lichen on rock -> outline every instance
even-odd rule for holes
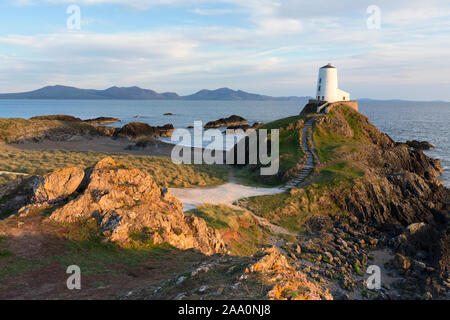
[[[246,274],[258,274],[261,278],[260,280],[273,286],[271,290],[267,293],[267,297],[272,300],[333,300],[332,296],[327,289],[325,289],[307,278],[306,274],[299,270],[293,265],[289,263],[288,259],[281,252],[277,247],[271,247],[261,251],[262,256],[257,262],[249,266],[246,270]]]
[[[95,218],[103,231],[108,232],[112,241],[127,242],[131,240],[134,235],[139,234],[154,243],[168,243],[180,249],[194,248],[205,254],[212,254],[226,251],[225,246],[218,232],[206,226],[205,221],[195,217],[183,215],[182,204],[167,191],[163,194],[150,175],[137,169],[129,169],[115,163],[112,158],[106,158],[96,164],[89,176],[86,187],[79,196],[53,212],[49,219],[59,222],[74,222],[80,219]]]

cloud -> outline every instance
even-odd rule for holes
[[[138,85],[163,91],[174,90],[188,93],[204,87],[210,88],[227,86],[275,95],[304,95],[313,94],[317,68],[329,61],[339,65],[342,87],[357,96],[368,96],[390,98],[404,97],[409,94],[409,88],[414,86],[416,96],[445,99],[450,97],[430,97],[436,84],[449,84],[446,74],[450,73],[449,5],[446,1],[380,0],[376,3],[381,8],[382,30],[368,30],[366,26],[366,9],[373,1],[349,1],[249,0],[245,1],[231,0],[216,1],[202,0],[126,0],[77,0],[78,5],[122,5],[145,11],[154,6],[175,7],[197,15],[198,23],[174,22],[163,27],[146,27],[146,32],[88,32],[84,27],[82,32],[65,32],[33,35],[7,34],[0,35],[1,55],[0,70],[4,76],[0,83],[4,90],[18,91],[14,88],[33,89],[41,84],[58,83],[79,86],[103,88],[112,85]],[[74,3],[66,0],[45,0],[25,1],[14,1],[18,5],[37,5],[44,2],[56,4]],[[228,23],[222,24],[208,17],[222,15],[218,20],[230,22],[239,19],[237,24]],[[384,91],[389,86],[398,90]],[[385,92],[398,95],[386,97]]]

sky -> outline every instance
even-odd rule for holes
[[[354,98],[429,100],[450,100],[450,1],[430,0],[353,0],[306,0],[84,0],[0,0],[0,92],[20,92],[58,84],[84,88],[103,89],[113,86],[137,86],[162,92],[172,91],[181,94],[190,94],[202,89],[213,89],[224,87],[275,96],[314,96],[318,69],[329,62],[338,67],[340,88],[351,93]]]

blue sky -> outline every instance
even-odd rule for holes
[[[189,94],[204,88],[212,89],[224,87],[277,96],[298,95],[314,95],[318,68],[330,61],[339,68],[340,87],[356,98],[366,97],[384,99],[398,98],[418,100],[450,100],[450,2],[434,0],[423,1],[413,0],[308,1],[298,0],[226,0],[220,1],[196,0],[1,0],[0,8],[0,92],[14,92],[31,90],[47,85],[61,84],[85,88],[103,89],[112,86],[138,86],[159,91],[175,91],[181,94]],[[68,30],[66,22],[70,15],[66,13],[68,6],[75,4],[81,9],[81,30]],[[380,9],[380,29],[369,29],[366,22],[373,15],[366,10],[372,4]]]

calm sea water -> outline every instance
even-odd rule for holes
[[[84,119],[102,116],[108,116],[120,118],[122,122],[114,125],[120,126],[133,121],[147,122],[151,125],[163,125],[171,122],[176,128],[185,128],[200,120],[204,123],[234,114],[242,116],[251,122],[267,122],[289,116],[298,114],[306,102],[240,101],[164,101],[94,100],[0,100],[0,117],[14,117],[27,118],[38,115],[57,114],[69,114]],[[431,157],[441,159],[445,172],[441,178],[448,187],[450,184],[450,103],[430,102],[359,102],[360,112],[369,117],[370,121],[382,131],[388,133],[395,141],[404,141],[414,139],[428,141],[437,147],[434,151],[426,151]],[[163,116],[168,112],[176,114],[174,116]]]

